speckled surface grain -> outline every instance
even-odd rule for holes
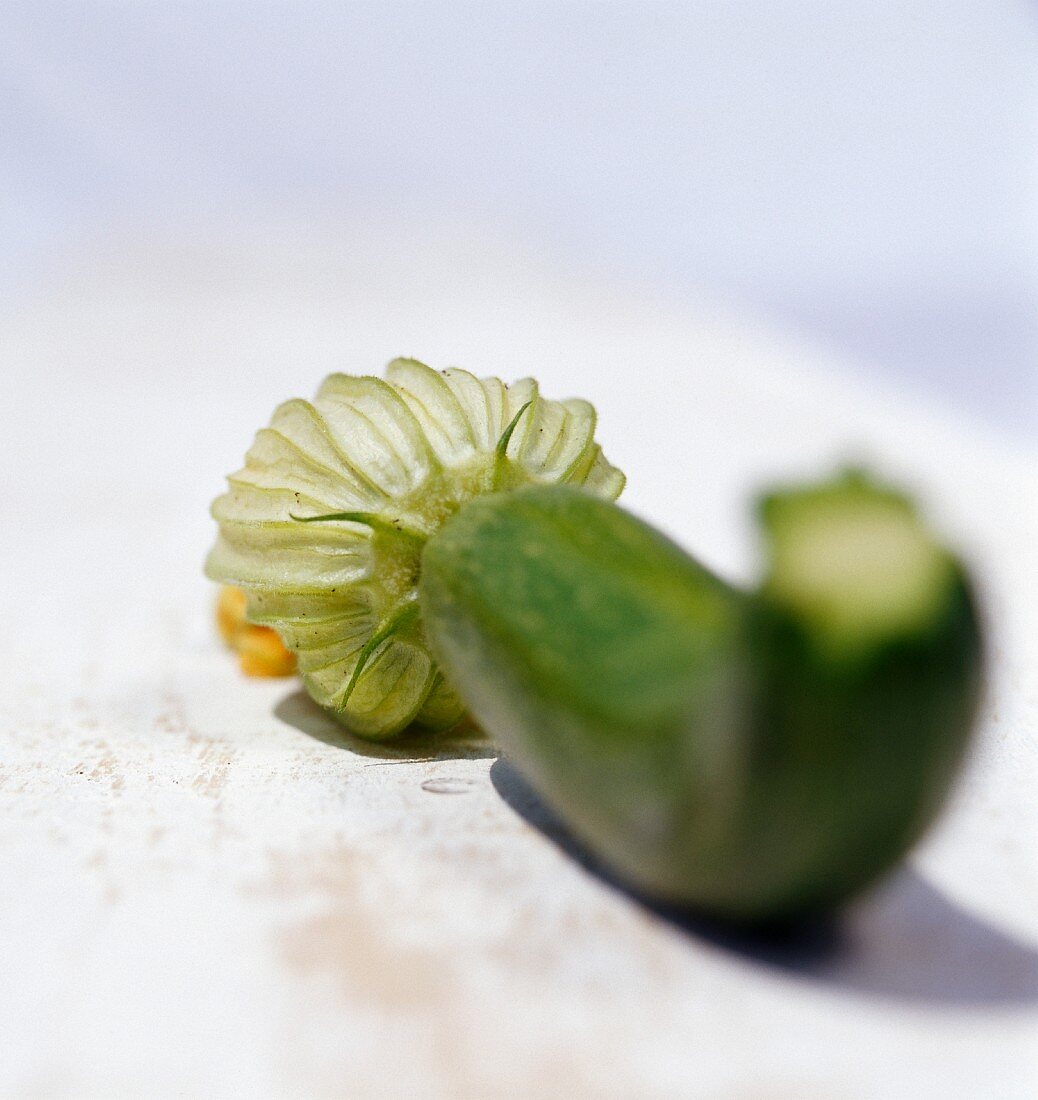
[[[380,241],[343,246],[275,237],[275,246],[221,241],[96,252],[7,313],[4,359],[15,380],[3,427],[9,471],[0,557],[6,627],[0,642],[0,1095],[20,1097],[688,1097],[715,1100],[1026,1097],[1038,1094],[1038,896],[1036,786],[1033,466],[1025,457],[828,373],[806,353],[544,269],[451,242],[416,273]],[[978,568],[991,624],[993,675],[979,743],[949,813],[904,870],[840,924],[790,943],[750,943],[635,901],[586,866],[513,771],[476,737],[379,749],[348,740],[287,681],[245,681],[214,638],[200,563],[212,531],[204,509],[277,399],[312,390],[327,369],[370,369],[401,352],[507,375],[536,372],[548,393],[595,398],[610,451],[632,479],[627,502],[733,575],[747,575],[751,558],[742,502],[750,485],[862,450],[917,487]],[[439,292],[449,272],[456,300]]]

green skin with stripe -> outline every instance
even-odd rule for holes
[[[823,912],[865,888],[899,860],[935,816],[963,758],[981,690],[981,643],[973,600],[963,567],[932,538],[907,499],[855,473],[818,485],[775,493],[760,508],[768,564],[759,590],[745,593],[722,581],[657,531],[616,506],[574,489],[538,486],[470,501],[429,541],[422,554],[419,592],[424,630],[444,673],[484,728],[586,845],[624,880],[646,895],[736,922],[760,925]]]

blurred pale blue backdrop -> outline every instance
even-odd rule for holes
[[[1018,437],[1035,425],[1035,158],[1038,147],[1038,15],[1024,0],[903,0],[583,4],[126,3],[7,2],[0,11],[0,289],[10,299],[67,246],[110,225],[195,216],[219,223],[252,208],[278,208],[304,220],[316,211],[341,208],[440,213],[537,239],[579,263],[681,296],[703,286],[747,312],[805,332]]]

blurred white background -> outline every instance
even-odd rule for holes
[[[1035,427],[1038,92],[1038,13],[1025,0],[897,0],[623,4],[72,3],[9,0],[0,7],[0,286],[9,306],[72,255],[112,236],[233,231],[289,223],[319,235],[339,221],[410,225],[427,219],[528,246],[568,267],[626,281],[695,309],[706,293],[745,316],[802,334],[1020,441]]]

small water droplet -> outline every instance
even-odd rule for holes
[[[420,788],[430,793],[443,794],[465,794],[475,785],[475,780],[447,777],[439,777],[423,781]]]

